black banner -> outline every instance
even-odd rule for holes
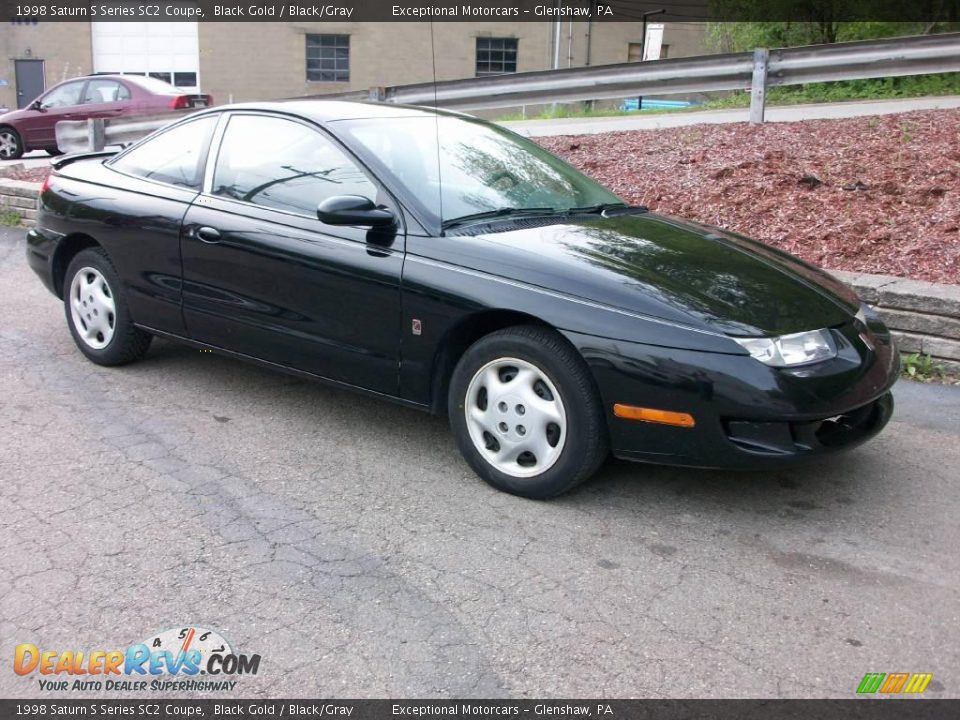
[[[588,718],[595,720],[829,720],[887,720],[956,718],[960,713],[960,700],[889,699],[811,700],[414,700],[170,700],[145,699],[127,700],[100,699],[96,700],[0,700],[0,715],[3,719],[65,717],[152,718],[156,720],[194,718],[338,718],[357,720],[461,718],[465,720],[484,718],[523,718],[557,720]]]
[[[295,21],[365,22],[482,21],[525,22],[562,21],[635,22],[650,19],[660,22],[728,21],[783,21],[813,22],[874,21],[939,23],[947,26],[960,23],[960,0],[938,0],[934,2],[907,2],[903,0],[664,0],[435,0],[184,0],[180,2],[140,0],[0,0],[0,17],[15,23],[118,21],[282,22]]]

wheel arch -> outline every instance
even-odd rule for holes
[[[442,415],[446,413],[446,401],[450,380],[457,363],[469,347],[478,340],[493,332],[517,325],[535,325],[556,331],[555,327],[539,318],[523,312],[505,309],[489,309],[474,313],[461,320],[447,331],[434,354],[432,366],[432,378],[430,409],[433,414]]]
[[[69,264],[78,253],[88,248],[103,247],[92,236],[82,233],[73,233],[61,239],[54,253],[51,269],[52,279],[57,297],[63,298],[64,277]]]

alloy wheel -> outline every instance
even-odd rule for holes
[[[19,139],[13,131],[9,130],[4,130],[0,132],[0,158],[8,159],[13,158],[18,154],[19,148]]]
[[[89,267],[83,267],[74,275],[70,290],[70,308],[74,326],[83,342],[92,349],[99,350],[107,346],[113,338],[116,325],[116,309],[114,294],[103,275],[96,269]]]
[[[480,455],[497,470],[515,478],[530,478],[545,472],[557,462],[566,443],[567,416],[561,396],[556,386],[543,370],[528,361],[515,358],[500,358],[486,364],[477,371],[468,385],[464,407],[469,435]]]

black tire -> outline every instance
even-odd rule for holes
[[[67,323],[76,345],[87,358],[98,365],[115,366],[131,363],[141,358],[148,350],[152,336],[134,325],[129,312],[129,308],[120,279],[107,254],[101,247],[84,249],[72,259],[65,274],[63,288],[64,306]],[[92,347],[82,336],[83,328],[77,328],[71,306],[74,299],[71,290],[75,276],[84,268],[91,268],[100,273],[104,279],[115,307],[112,320],[113,335],[103,348]]]
[[[65,153],[58,148],[46,148],[45,151],[49,156],[56,157]]]
[[[562,336],[551,330],[537,326],[516,326],[488,334],[469,347],[457,365],[451,378],[448,399],[449,420],[462,454],[470,466],[481,478],[494,487],[512,494],[535,499],[546,499],[562,494],[592,476],[609,454],[609,442],[601,401],[589,370],[583,358]],[[566,417],[566,428],[561,451],[554,464],[535,476],[519,478],[500,470],[483,455],[471,437],[465,410],[471,382],[481,370],[504,358],[513,358],[534,365],[559,392]]]
[[[17,131],[12,127],[8,126],[0,127],[0,160],[15,160],[21,158],[24,152],[24,147],[22,139]]]

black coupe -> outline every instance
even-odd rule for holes
[[[79,349],[96,364],[119,365],[141,358],[156,334],[449,416],[461,452],[478,475],[499,489],[533,498],[553,497],[589,477],[607,457],[701,467],[767,468],[855,445],[879,432],[889,419],[899,358],[885,324],[843,284],[812,266],[746,237],[635,208],[525,138],[473,117],[421,108],[342,102],[299,101],[221,107],[192,115],[117,153],[94,153],[61,158],[43,188],[38,223],[28,234],[27,259],[51,291],[63,300],[68,325]]]

